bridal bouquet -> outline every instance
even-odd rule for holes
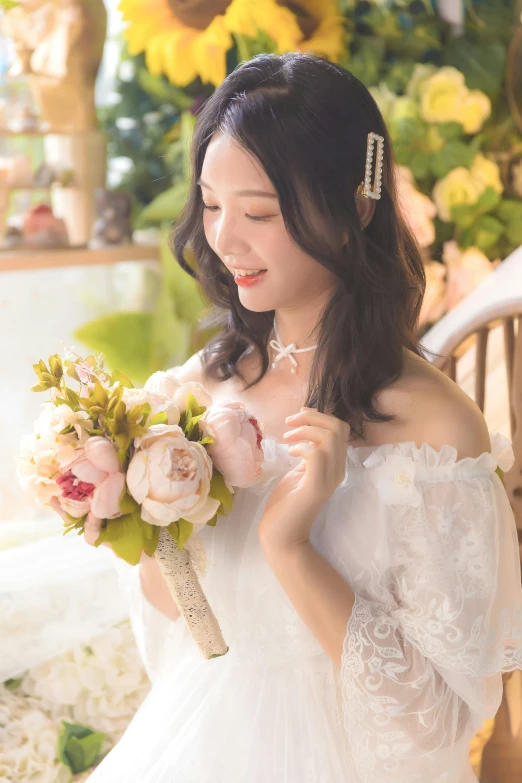
[[[202,384],[179,382],[173,371],[155,372],[139,390],[120,371],[106,372],[102,355],[82,359],[71,352],[63,361],[57,354],[33,366],[39,379],[32,391],[50,391],[50,400],[43,405],[32,434],[23,438],[18,465],[19,482],[41,505],[51,505],[64,516],[65,533],[75,530],[96,547],[108,542],[118,557],[135,566],[144,554],[156,559],[176,603],[204,657],[208,659],[225,654],[228,650],[218,623],[201,588],[187,544],[205,525],[216,526],[217,517],[232,510],[234,488],[251,486],[260,475],[263,461],[262,429],[256,418],[239,402],[212,405],[212,398]],[[79,385],[76,391],[68,384],[71,379]]]

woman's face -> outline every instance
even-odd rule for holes
[[[200,184],[204,206],[204,228],[207,242],[233,275],[234,268],[244,270],[267,270],[253,286],[238,286],[240,300],[247,309],[258,312],[295,308],[325,297],[325,293],[332,289],[339,279],[298,247],[287,233],[277,196],[271,182],[259,162],[230,137],[218,132],[213,137],[207,149],[201,173]]]

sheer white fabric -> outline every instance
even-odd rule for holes
[[[521,584],[514,518],[496,468],[508,469],[513,458],[509,439],[493,433],[491,454],[457,461],[455,449],[447,445],[439,451],[406,443],[348,450],[346,478],[315,520],[310,542],[341,573],[356,594],[356,604],[347,627],[341,670],[337,670],[293,607],[265,559],[256,534],[260,518],[275,481],[300,460],[287,454],[287,445],[265,438],[266,461],[262,478],[255,487],[237,491],[232,512],[201,533],[210,566],[200,579],[230,647],[229,654],[206,662],[190,636],[182,618],[173,623],[147,602],[141,590],[138,570],[117,562],[120,581],[125,590],[135,633],[153,687],[118,744],[89,777],[90,783],[309,783],[413,783],[417,781],[471,783],[476,780],[468,760],[469,742],[486,718],[493,718],[502,697],[501,671],[522,667]]]
[[[511,508],[499,476],[494,472],[497,465],[508,470],[514,459],[507,440],[497,434],[492,437],[493,456],[485,453],[479,458],[456,461],[456,449],[446,445],[439,453],[425,444],[419,449],[412,442],[384,446],[371,453],[361,448],[352,459],[354,470],[348,472],[353,508],[367,511],[370,498],[374,497],[375,518],[369,532],[376,545],[376,557],[360,561],[349,538],[335,532],[336,566],[353,586],[357,598],[344,641],[341,677],[345,726],[359,781],[378,783],[426,781],[456,781],[464,779],[469,742],[485,719],[494,717],[502,699],[502,672],[522,667],[522,614],[519,549]]]
[[[64,652],[81,643],[86,643],[128,616],[128,604],[119,589],[117,575],[114,570],[114,555],[105,547],[94,549],[73,533],[63,537],[62,533],[13,548],[0,551],[0,681],[18,677],[28,669]]]

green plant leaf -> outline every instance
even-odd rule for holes
[[[6,688],[11,691],[12,691],[19,687],[23,680],[23,678],[9,678],[3,683]]]
[[[118,381],[123,387],[128,388],[135,388],[131,380],[125,375],[121,372],[117,370],[113,370],[110,382],[112,386]]]
[[[173,221],[179,216],[187,200],[189,189],[189,183],[185,180],[181,180],[161,193],[148,204],[142,211],[138,217],[137,222],[138,227],[143,227],[147,224],[159,224],[165,221]]]
[[[180,110],[189,109],[193,103],[193,98],[185,93],[182,89],[176,87],[163,78],[154,76],[150,71],[145,68],[139,68],[136,75],[139,84],[144,90],[155,98],[161,103],[169,104],[173,104]]]
[[[150,375],[149,368],[151,328],[152,318],[151,313],[141,312],[115,312],[86,323],[74,331],[74,337],[79,340],[91,350],[103,352],[108,365],[112,367],[118,367],[118,370],[135,379],[139,384],[144,383]]]
[[[120,510],[124,515],[131,514],[140,509],[140,505],[136,501],[130,494],[126,488],[125,488],[119,501],[119,506]]]
[[[185,543],[190,537],[193,531],[193,523],[189,522],[184,519],[178,519],[178,526],[179,532],[177,544],[179,549],[183,551]]]
[[[160,424],[168,424],[168,414],[164,411],[160,411],[151,418],[150,421],[149,426]]]
[[[62,729],[59,735],[57,753],[58,759],[75,774],[82,772],[93,766],[100,753],[106,734],[94,731],[90,728],[81,724],[72,724],[62,720]]]
[[[102,527],[99,535],[94,544],[96,548],[105,542],[109,542],[116,555],[132,565],[138,565],[143,549],[144,539],[141,519],[139,510],[133,512],[112,520],[108,520],[106,527]]]
[[[233,499],[232,493],[227,489],[223,475],[213,465],[213,471],[210,483],[210,488],[209,492],[210,496],[218,500],[227,511],[230,511],[232,507]]]
[[[475,43],[462,37],[449,40],[443,50],[443,58],[444,64],[454,66],[464,74],[467,87],[472,90],[478,89],[486,93],[491,97],[495,97],[499,91],[503,79],[506,54],[505,46],[498,41],[487,44],[481,43]]]

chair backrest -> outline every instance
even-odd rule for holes
[[[494,346],[504,365],[509,409],[506,413],[515,455],[514,465],[504,478],[506,490],[513,508],[519,532],[519,538],[522,542],[522,247],[519,247],[501,264],[464,300],[446,315],[421,338],[421,345],[441,356],[430,359],[453,380],[457,380],[457,362],[474,346],[474,400],[484,413],[486,401],[488,345],[493,331],[500,327],[503,340]]]

